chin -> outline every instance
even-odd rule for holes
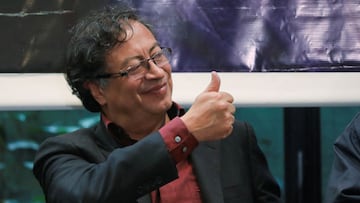
[[[165,112],[169,110],[172,105],[172,100],[170,99],[162,101],[159,103],[158,104],[158,108],[159,108],[158,110],[162,112]]]

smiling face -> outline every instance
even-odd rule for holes
[[[148,64],[149,69],[143,77],[138,79],[130,76],[118,77],[109,78],[107,84],[103,87],[93,84],[89,86],[94,97],[101,106],[104,114],[112,121],[124,127],[128,123],[141,122],[142,120],[163,117],[171,106],[172,102],[172,89],[171,66],[169,62],[160,68],[149,59]],[[149,58],[153,56],[161,50],[160,46],[154,36],[149,29],[142,24],[136,21],[130,21],[132,26],[133,30],[128,30],[128,38],[125,42],[118,45],[113,48],[106,57],[107,73],[116,73],[121,70],[125,70],[130,66],[138,63],[140,60]]]

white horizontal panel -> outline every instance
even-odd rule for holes
[[[360,105],[360,72],[334,73],[327,73],[219,73],[221,80],[221,91],[225,91],[230,93],[234,96],[236,104],[240,106],[281,106],[285,107],[294,106],[327,106]],[[179,73],[174,75],[174,98],[181,103],[191,103],[198,93],[204,90],[211,78],[209,73]]]
[[[320,106],[355,106],[360,105],[360,72],[328,73],[270,73],[219,73],[221,80],[221,91],[225,91],[231,93],[234,97],[236,105],[240,107],[297,107]],[[0,106],[0,110],[31,110],[54,109],[66,109],[81,108],[81,103],[71,92],[62,74],[0,74],[0,89],[1,93]],[[197,95],[205,89],[210,81],[211,77],[211,73],[173,73],[174,86],[173,99],[183,105],[189,105],[193,102]]]

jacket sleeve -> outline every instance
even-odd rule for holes
[[[253,189],[255,202],[260,203],[274,203],[281,202],[281,195],[280,188],[278,184],[271,173],[265,156],[259,147],[257,141],[255,133],[251,125],[245,124],[246,129],[247,127],[248,137],[249,163],[251,168],[250,170],[252,174],[253,180]]]
[[[45,141],[42,145],[36,157],[33,171],[40,183],[44,191],[48,203],[62,202],[66,203],[81,202],[91,203],[100,202],[112,203],[113,202],[135,202],[136,199],[169,182],[177,178],[177,171],[174,162],[170,156],[160,134],[155,132],[133,145],[128,147],[105,150],[98,146],[97,143],[85,136],[78,134],[72,135],[71,139],[63,136],[53,137]]]
[[[338,137],[334,144],[334,159],[328,183],[326,194],[327,202],[331,203],[336,202],[336,203],[345,202],[360,202],[360,134],[360,113],[358,113],[345,129],[343,133]]]

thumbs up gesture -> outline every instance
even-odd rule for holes
[[[216,140],[224,138],[228,136],[232,131],[232,126],[235,118],[234,117],[235,107],[233,104],[233,97],[228,93],[224,92],[220,92],[220,78],[214,70],[211,74],[211,80],[209,84],[203,92],[198,95],[193,104],[186,114],[181,117],[181,118],[187,127],[190,132],[195,136],[198,141],[205,141]]]
[[[212,72],[211,73],[211,80],[209,84],[205,90],[204,92],[219,92],[220,86],[220,82],[221,84],[220,78],[216,72],[214,71]]]

